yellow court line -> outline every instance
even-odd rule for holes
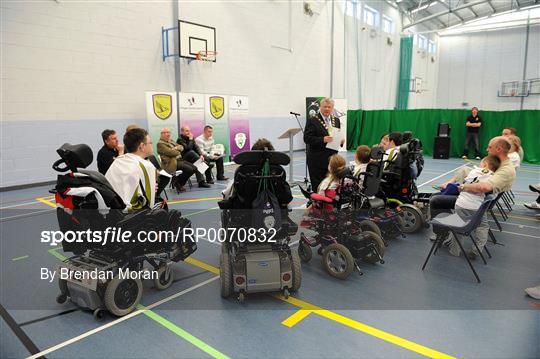
[[[47,197],[37,197],[36,200],[47,205],[52,207],[55,208],[57,207],[57,205],[49,200],[44,198],[49,198]],[[55,197],[50,198],[51,199]]]
[[[347,317],[314,305],[296,298],[290,296],[286,299],[281,295],[274,295],[274,297],[293,305],[302,308],[281,323],[289,327],[291,327],[312,313],[313,313],[348,327],[380,339],[409,350],[431,358],[444,358],[449,359],[454,357],[389,333],[354,320]],[[190,257],[184,261],[219,275],[219,268],[213,266]]]
[[[209,198],[204,198],[188,199],[184,200],[174,201],[167,202],[167,204],[175,204],[191,202],[207,201],[212,200],[221,200],[224,198],[222,197],[207,197]]]
[[[215,274],[219,275],[219,272],[220,274],[219,268],[212,266],[204,262],[198,260],[192,257],[189,257],[183,261],[208,271]]]
[[[312,310],[300,309],[283,321],[282,320],[282,324],[288,327],[292,327],[297,324],[306,317],[313,312]]]

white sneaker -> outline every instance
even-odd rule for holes
[[[539,286],[527,288],[525,290],[526,294],[535,299],[540,299],[540,284]]]
[[[465,155],[464,155],[460,158],[464,159],[468,159],[469,158]]]
[[[532,191],[540,193],[540,183],[538,184],[533,184],[529,185],[529,189]]]
[[[476,160],[480,160],[481,158],[478,156],[475,157]]]
[[[529,203],[525,203],[524,206],[529,209],[538,210],[540,210],[540,203],[536,202],[533,202]]]

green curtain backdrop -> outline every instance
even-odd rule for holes
[[[437,130],[438,123],[443,122],[448,123],[451,128],[451,142],[450,155],[455,158],[462,155],[466,132],[465,121],[471,110],[435,109],[419,109],[417,110],[375,110],[371,111],[359,110],[349,110],[347,114],[348,123],[347,127],[348,149],[353,150],[362,143],[369,146],[379,143],[381,135],[394,131],[412,131],[414,135],[423,142],[425,156],[433,155],[433,145]],[[525,155],[525,162],[536,164],[540,164],[540,110],[522,110],[520,111],[483,111],[479,113],[483,121],[480,131],[480,149],[484,153],[490,138],[501,134],[503,127],[515,127],[521,140]]]
[[[400,41],[400,60],[399,77],[397,94],[396,107],[398,109],[407,109],[408,105],[409,94],[411,73],[412,62],[413,44],[413,37],[402,37]]]

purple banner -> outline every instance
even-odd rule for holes
[[[230,153],[232,158],[239,153],[250,149],[249,120],[248,114],[249,106],[248,97],[244,96],[229,96],[229,122],[230,144]]]
[[[181,126],[189,126],[194,137],[195,138],[202,134],[205,124],[205,105],[204,101],[205,99],[203,94],[187,93],[179,93],[179,105],[180,123],[179,134]]]

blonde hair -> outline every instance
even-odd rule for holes
[[[521,141],[519,137],[514,135],[511,135],[507,137],[511,145],[511,151],[518,151],[521,145]],[[513,150],[512,149],[513,147]]]
[[[343,173],[346,166],[346,162],[344,158],[337,154],[333,154],[329,159],[329,164],[328,169],[329,167],[328,177],[330,178],[330,182],[331,182],[342,179],[343,177]]]

